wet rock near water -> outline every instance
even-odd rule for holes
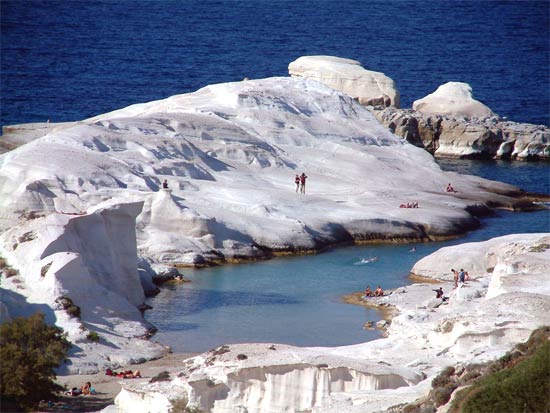
[[[538,160],[546,161],[550,160],[550,128],[543,125],[536,125],[520,123],[504,120],[495,116],[486,118],[465,118],[423,113],[409,109],[403,109],[376,107],[369,107],[371,111],[381,123],[393,133],[403,138],[414,145],[425,149],[437,157],[445,157],[465,159],[492,159],[521,160],[525,161]]]

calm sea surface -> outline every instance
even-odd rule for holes
[[[408,0],[350,1],[323,0],[313,1],[116,0],[102,1],[34,0],[1,0],[0,5],[1,40],[0,95],[0,125],[31,122],[79,120],[130,105],[197,90],[207,84],[288,75],[288,63],[303,55],[332,55],[359,60],[368,69],[383,72],[396,81],[405,108],[450,80],[471,84],[475,96],[499,114],[512,120],[550,125],[550,43],[550,1]],[[416,253],[409,253],[410,245],[397,245],[344,248],[315,256],[291,258],[187,272],[193,283],[166,289],[150,303],[155,307],[146,317],[160,328],[156,338],[173,346],[178,351],[201,351],[223,343],[250,341],[281,342],[302,345],[339,345],[361,342],[378,337],[378,333],[361,329],[364,322],[378,317],[374,311],[340,303],[341,295],[362,289],[368,284],[393,288],[407,283],[406,276],[414,262],[442,246],[465,241],[481,240],[514,232],[549,231],[549,212],[499,213],[483,221],[483,228],[455,242],[417,245]],[[443,167],[516,184],[530,191],[549,192],[548,164],[448,162]],[[377,256],[379,261],[361,265],[361,259]]]
[[[268,342],[310,346],[333,346],[359,343],[378,338],[380,333],[361,328],[366,321],[380,319],[379,314],[372,310],[342,303],[341,297],[347,293],[364,290],[366,285],[380,285],[386,289],[409,284],[407,277],[413,264],[421,258],[444,246],[473,241],[480,241],[511,233],[550,232],[550,210],[528,213],[515,213],[497,210],[494,216],[483,219],[481,229],[469,233],[463,238],[447,242],[415,244],[416,252],[410,252],[411,245],[383,245],[340,248],[314,256],[283,258],[252,264],[231,265],[215,268],[184,271],[185,276],[191,279],[191,283],[163,288],[160,294],[148,301],[154,308],[146,313],[146,318],[160,329],[155,339],[172,346],[176,352],[201,352],[225,343],[252,342]],[[479,161],[441,161],[442,168],[494,178],[496,173],[499,179],[536,192],[548,192],[550,178],[547,164],[499,163],[496,167]],[[364,264],[362,260],[378,256],[377,261]]]
[[[383,72],[396,81],[404,107],[434,91],[438,86],[449,81],[467,82],[472,86],[475,96],[501,115],[522,122],[550,124],[549,50],[550,46],[549,1],[522,0],[518,1],[450,0],[295,1],[265,0],[224,1],[204,0],[105,0],[83,1],[57,0],[2,0],[0,4],[1,36],[1,125],[47,120],[58,121],[79,120],[133,104],[193,91],[208,84],[274,76],[288,76],[288,63],[303,55],[334,55],[358,60],[368,69]]]

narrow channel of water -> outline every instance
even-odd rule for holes
[[[177,352],[201,352],[225,343],[252,342],[284,343],[303,346],[333,346],[360,343],[380,337],[379,332],[363,329],[363,323],[381,318],[376,311],[343,303],[340,298],[347,293],[363,290],[366,285],[390,289],[411,283],[407,277],[413,264],[421,258],[444,246],[466,242],[486,240],[498,236],[514,233],[550,232],[550,210],[515,214],[507,211],[496,211],[495,215],[484,219],[481,228],[460,239],[444,242],[415,244],[416,251],[410,252],[412,245],[375,245],[338,248],[319,255],[282,258],[257,263],[233,265],[197,270],[185,270],[185,276],[193,281],[187,284],[164,287],[159,295],[147,301],[154,309],[146,313],[146,318],[160,329],[154,339],[169,345]],[[471,161],[440,161],[444,169],[474,174],[511,183],[533,192],[548,193],[550,180],[548,164],[534,163],[487,163]]]

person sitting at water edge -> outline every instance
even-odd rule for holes
[[[384,293],[381,287],[379,285],[374,292],[374,296],[375,296],[379,297],[384,295]]]
[[[365,297],[372,297],[374,294],[371,289],[370,286],[366,286],[368,287],[365,290]]]

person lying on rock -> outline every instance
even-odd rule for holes
[[[84,395],[88,395],[92,394],[91,391],[91,384],[90,382],[86,382],[81,388],[81,394]]]
[[[130,371],[132,370],[127,370],[127,371],[116,373],[116,377],[121,378],[127,379],[140,378],[142,377],[140,372],[141,371],[137,370],[134,372]]]

